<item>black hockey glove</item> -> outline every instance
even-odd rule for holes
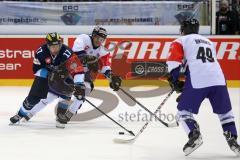
[[[88,67],[90,71],[97,72],[99,67],[98,64],[98,62],[94,62],[96,63],[88,63]]]
[[[49,73],[49,76],[53,78],[49,78],[52,80],[57,81],[61,80],[59,81],[64,80],[69,76],[69,75],[68,71],[65,69],[57,69]]]
[[[98,65],[98,61],[97,57],[89,55],[84,55],[80,57],[81,61],[83,64],[84,65],[86,65],[90,71],[97,72],[99,67]]]
[[[179,103],[180,102],[181,94],[176,98],[176,102]]]
[[[80,100],[85,97],[85,92],[86,88],[84,83],[76,83],[78,84],[74,84],[74,90],[75,88],[74,95],[75,97]]]
[[[57,70],[57,66],[51,65],[46,65],[47,70],[50,72],[56,71]]]
[[[173,81],[173,77],[171,76],[169,76],[168,79],[169,84],[172,89],[178,93],[182,92],[184,85],[184,81],[176,80],[178,81]]]
[[[121,80],[120,76],[115,75],[111,75],[110,78],[111,82],[110,83],[110,89],[111,87],[114,91],[118,91],[121,85],[122,79]]]

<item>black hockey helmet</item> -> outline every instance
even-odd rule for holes
[[[107,37],[107,33],[106,29],[99,26],[97,26],[93,29],[92,34],[92,36],[97,35],[105,39]]]
[[[46,41],[49,46],[53,45],[57,45],[61,44],[62,40],[59,34],[55,32],[51,33],[48,33],[46,37]]]
[[[185,20],[181,23],[180,32],[184,34],[184,35],[191,34],[193,33],[198,34],[199,30],[199,21],[196,19],[189,19]]]

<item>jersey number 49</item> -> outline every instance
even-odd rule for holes
[[[208,48],[201,47],[200,46],[197,54],[197,58],[196,56],[197,59],[201,59],[203,63],[206,63],[207,61],[210,62],[214,62],[214,58],[213,58],[211,49],[207,47]]]

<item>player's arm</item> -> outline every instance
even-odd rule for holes
[[[77,57],[78,56],[86,55],[85,47],[85,43],[84,42],[83,37],[79,36],[75,39],[74,44],[72,48],[73,52],[76,53]]]
[[[47,65],[47,68],[49,72],[50,80],[52,84],[55,81],[60,81],[65,80],[68,76],[69,78],[69,73],[70,73],[66,67],[67,62],[71,60],[68,59],[71,59],[72,55],[74,54],[72,50],[65,45],[61,46],[65,48],[61,53],[58,53],[64,56],[61,56],[61,59],[60,64],[56,65],[58,66],[51,65]]]
[[[172,89],[178,92],[181,92],[183,88],[184,84],[184,82],[180,81],[179,80],[180,71],[184,56],[184,53],[182,45],[179,41],[174,41],[171,45],[170,47],[169,56],[167,60],[168,70],[168,71],[170,75],[168,78],[169,83]]]
[[[122,80],[121,80],[120,76],[114,75],[112,72],[111,68],[111,64],[110,53],[107,53],[107,54],[99,58],[99,62],[100,66],[99,71],[100,73],[104,74],[104,76],[108,79],[110,83],[110,87],[115,91],[119,90],[119,89],[121,85]]]
[[[66,62],[66,67],[68,71],[73,78],[75,91],[74,90],[74,94],[77,98],[81,99],[78,97],[84,97],[85,95],[85,91],[84,78],[85,78],[83,65],[79,58],[76,54],[73,54]]]
[[[84,67],[88,67],[89,68],[89,66],[93,68],[90,68],[91,69],[95,71],[99,70],[98,69],[98,65],[94,62],[98,62],[97,61],[96,57],[91,56],[87,55],[86,51],[85,50],[86,45],[85,45],[84,41],[84,37],[80,35],[81,36],[78,36],[74,42],[74,44],[72,48],[73,52],[77,55],[81,62]]]
[[[36,52],[35,56],[33,60],[33,69],[32,67],[34,75],[39,77],[46,78],[48,74],[48,70],[47,70],[45,61],[44,60],[44,54],[41,46]]]

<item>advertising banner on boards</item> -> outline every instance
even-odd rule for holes
[[[110,52],[112,59],[112,67],[115,73],[119,74],[124,79],[158,79],[165,75],[167,70],[166,67],[165,62],[168,55],[169,48],[172,41],[178,37],[170,36],[127,36],[109,36],[105,42],[106,52]],[[39,36],[27,36],[29,37],[21,36],[14,36],[6,38],[0,37],[0,79],[29,79],[33,78],[32,67],[32,60],[36,50],[44,43],[44,38]],[[217,57],[227,80],[240,80],[240,76],[239,72],[240,66],[240,38],[234,37],[209,36],[209,38],[215,43],[217,52]],[[76,36],[62,36],[71,48],[73,44]]]
[[[202,0],[197,1],[195,0],[189,1],[162,1],[156,2],[152,1],[144,2],[122,2],[120,3],[116,1],[114,2],[76,2],[72,3],[70,2],[23,2],[8,2],[6,1],[0,2],[0,25],[179,25],[180,22],[188,17],[199,19],[201,25],[209,25],[208,6],[209,8],[208,1]]]

